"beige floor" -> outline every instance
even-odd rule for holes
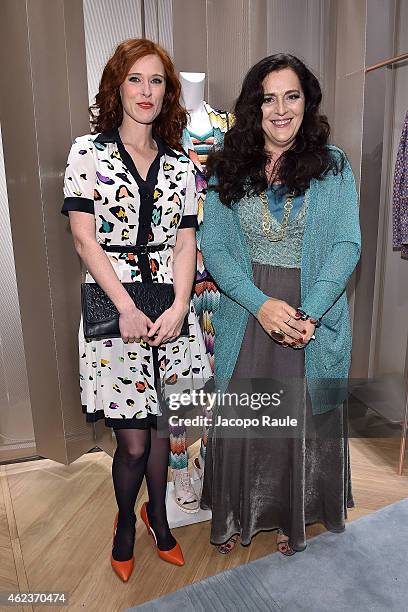
[[[221,556],[209,543],[209,522],[177,529],[174,533],[182,546],[187,562],[183,569],[171,566],[158,559],[151,541],[139,521],[135,550],[136,566],[129,583],[124,584],[114,574],[110,566],[112,524],[116,508],[111,481],[111,458],[103,452],[87,454],[68,466],[45,460],[0,466],[0,590],[63,591],[69,593],[69,606],[64,609],[106,612],[115,612],[160,596],[195,581],[268,554],[276,550],[274,533],[259,534],[250,547],[238,547],[230,556]],[[397,476],[398,439],[369,440],[353,439],[351,445],[354,495],[357,507],[350,511],[350,521],[408,496],[408,464],[402,477]],[[23,610],[61,610],[55,606],[24,606]],[[308,529],[308,536],[324,531],[322,527],[314,526]],[[144,495],[139,498],[138,507],[144,499]],[[5,612],[16,608],[4,607]]]

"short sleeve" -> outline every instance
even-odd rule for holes
[[[75,140],[72,145],[68,158],[64,179],[64,203],[60,213],[68,216],[68,211],[79,211],[94,214],[94,190],[96,182],[96,169],[95,165],[93,144],[90,136],[83,136]]]
[[[196,184],[196,171],[192,162],[190,161],[187,173],[187,177],[185,199],[183,213],[183,215],[178,229],[189,228],[198,228],[197,218],[198,202]]]

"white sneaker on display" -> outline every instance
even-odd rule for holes
[[[193,462],[193,479],[194,481],[201,480],[203,479],[204,473],[204,465],[203,465],[201,456],[199,453],[198,457],[195,458]]]
[[[197,513],[199,510],[199,499],[192,485],[187,467],[183,469],[173,469],[172,474],[174,486],[174,497],[177,505],[186,513]]]
[[[198,492],[199,499],[201,499],[202,491],[203,487],[204,469],[204,464],[202,460],[200,453],[193,461],[193,473],[192,477],[195,484],[195,488]]]

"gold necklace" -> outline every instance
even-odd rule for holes
[[[266,238],[273,242],[283,240],[285,235],[291,211],[293,207],[293,200],[295,196],[294,193],[286,194],[283,219],[278,232],[274,232],[271,228],[271,220],[272,216],[269,210],[267,193],[261,191],[260,196],[262,211],[262,226],[263,232]]]

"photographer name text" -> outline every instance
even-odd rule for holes
[[[203,427],[207,428],[213,425],[216,427],[236,427],[243,428],[264,426],[262,427],[297,427],[298,423],[297,419],[293,418],[289,416],[277,418],[273,418],[267,415],[264,415],[260,418],[256,417],[252,418],[226,418],[219,415],[215,418],[214,423],[211,417],[199,415],[191,418],[184,418],[177,415],[172,415],[169,419],[169,425],[179,427],[183,426],[188,427]]]

